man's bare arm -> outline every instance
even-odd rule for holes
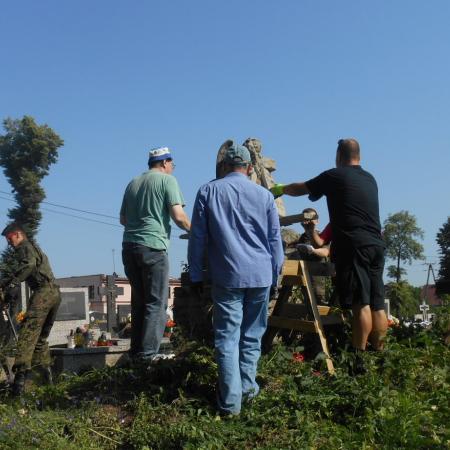
[[[327,246],[325,246],[321,248],[314,248],[313,250],[313,254],[322,258],[326,258],[329,256],[330,252],[329,247]]]
[[[172,205],[170,209],[170,213],[171,217],[178,227],[185,230],[189,232],[190,230],[191,225],[190,220],[186,214],[183,208],[180,204],[175,204],[177,205]]]
[[[283,189],[283,193],[290,196],[301,196],[306,195],[310,193],[306,185],[306,183],[302,182],[298,182],[300,183],[292,183],[284,186]]]

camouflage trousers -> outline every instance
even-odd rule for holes
[[[30,298],[28,308],[23,322],[19,331],[18,338],[15,361],[13,368],[13,372],[25,371],[36,365],[49,366],[51,362],[49,348],[47,340],[56,317],[57,312],[61,299],[58,287],[54,285],[46,285],[34,292]]]

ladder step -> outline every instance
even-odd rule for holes
[[[334,325],[343,324],[343,321],[342,316],[334,314],[332,315],[322,317],[322,324],[325,326],[330,325]]]
[[[305,284],[302,277],[297,275],[284,275],[281,281],[281,285],[286,286],[304,286]]]
[[[292,275],[294,276],[299,275],[302,273],[300,265],[298,260],[286,260],[283,265],[282,270],[282,275]]]
[[[269,326],[284,329],[288,329],[308,332],[313,333],[318,333],[318,327],[315,321],[311,321],[305,320],[274,316],[270,316],[268,319]]]
[[[279,313],[277,314],[279,317],[298,318],[304,318],[307,314],[307,309],[306,305],[297,303],[285,303],[281,308]]]
[[[328,262],[310,261],[306,261],[306,266],[311,277],[312,276],[332,276],[335,272],[335,268],[333,263]]]

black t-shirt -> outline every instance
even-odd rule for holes
[[[374,177],[359,166],[354,165],[341,167],[329,170],[306,182],[307,187],[313,197],[317,198],[326,195],[333,236],[333,246],[340,253],[349,245],[355,248],[373,245],[384,246],[381,234],[381,228],[379,216],[378,189]]]

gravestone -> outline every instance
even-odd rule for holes
[[[67,337],[72,329],[75,331],[77,327],[81,327],[90,323],[89,313],[88,292],[88,288],[68,288],[64,287],[60,288],[61,296],[61,303],[58,309],[57,315],[48,340],[50,346],[62,346],[67,344]]]

